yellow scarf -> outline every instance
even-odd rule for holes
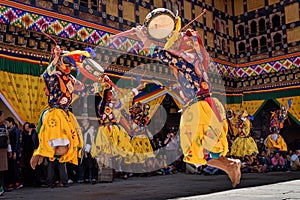
[[[178,38],[179,31],[181,28],[181,18],[179,17],[177,17],[177,23],[176,21],[175,29],[173,35],[169,38],[164,47],[165,50],[169,49]]]

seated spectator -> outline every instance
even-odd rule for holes
[[[169,175],[167,174],[173,174],[177,173],[176,167],[173,165],[166,165],[166,166],[162,168],[163,174]]]
[[[189,174],[201,174],[201,170],[198,170],[203,166],[198,167],[192,164],[188,163],[187,162],[185,167],[186,169],[186,173]]]
[[[293,150],[289,150],[286,156],[286,161],[287,161],[286,165],[288,170],[291,170],[291,164],[290,166],[291,162],[291,157],[294,153],[294,151]]]
[[[286,163],[284,159],[280,153],[278,152],[276,152],[274,157],[271,159],[272,165],[272,171],[286,171],[287,169],[286,167]]]
[[[300,170],[300,161],[299,163],[300,150],[296,150],[298,151],[294,151],[290,159],[290,161],[291,171],[295,171]]]
[[[206,166],[203,170],[205,174],[210,175],[214,175],[218,172],[218,168],[217,168],[210,166]]]
[[[246,157],[242,158],[241,163],[241,171],[242,173],[246,173],[250,172],[250,166],[251,162],[249,156],[244,156]]]
[[[251,172],[262,173],[263,173],[267,172],[267,168],[265,164],[261,162],[260,163],[260,159],[258,155],[259,154],[253,153],[250,158],[251,158],[251,162],[250,167]]]
[[[258,172],[258,167],[259,163],[257,158],[257,154],[255,152],[250,156],[249,157],[249,171],[252,172]]]
[[[270,160],[267,158],[266,153],[267,152],[263,151],[258,155],[258,159],[261,166],[261,172],[264,173],[268,172],[269,171],[269,167],[271,164]]]

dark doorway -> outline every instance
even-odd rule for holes
[[[244,26],[243,25],[239,25],[238,28],[237,35],[239,36],[243,36],[244,34]]]
[[[220,32],[220,25],[219,20],[215,20],[215,28],[217,32]]]
[[[252,21],[250,25],[251,29],[251,34],[253,34],[257,33],[257,25],[256,21]]]
[[[281,47],[282,45],[282,38],[281,34],[277,33],[276,33],[273,38],[274,42],[274,46],[277,47],[277,46]]]
[[[261,18],[259,21],[259,31],[261,32],[266,30],[265,19]]]
[[[241,44],[240,42],[238,46],[239,52],[240,54],[244,54],[245,52],[245,43],[241,42]]]
[[[263,106],[259,112],[255,117],[254,121],[252,123],[253,127],[253,131],[254,131],[258,134],[255,134],[264,138],[269,134],[269,125],[271,116],[271,112],[272,112],[279,109],[279,105],[278,105],[272,100],[268,100]]]
[[[280,16],[278,15],[274,15],[272,18],[272,24],[273,26],[271,27],[275,28],[280,26]]]
[[[261,49],[261,53],[266,52],[268,51],[267,44],[267,42],[266,37],[261,37],[260,42]]]
[[[255,117],[254,121],[252,121],[252,127],[254,134],[253,133],[254,138],[257,138],[262,137],[264,140],[269,134],[269,127],[271,115],[271,111],[272,112],[279,109],[279,105],[275,101],[270,99],[265,103],[259,112]],[[295,149],[300,149],[300,137],[299,133],[300,125],[295,122],[290,116],[286,121],[285,120],[284,126],[281,130],[280,133],[285,140],[288,146],[288,149],[297,148]]]
[[[251,43],[252,49],[252,53],[257,54],[258,50],[258,40],[257,39],[253,39]]]

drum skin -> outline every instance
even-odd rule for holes
[[[173,31],[175,27],[176,21],[176,17],[170,10],[163,8],[157,8],[150,12],[146,17],[144,21],[144,25],[146,26],[148,34],[153,38],[159,40],[167,38]]]
[[[92,59],[88,58],[86,58],[83,62],[82,68],[80,68],[80,72],[87,78],[92,79],[90,80],[96,81],[100,78],[99,77],[103,75],[104,71],[104,70],[97,62]]]

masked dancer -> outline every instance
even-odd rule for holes
[[[47,177],[47,186],[53,186],[54,170],[55,166],[58,166],[61,181],[63,186],[67,186],[67,182],[68,178],[66,172],[66,163],[68,162],[77,165],[83,143],[81,129],[75,117],[70,110],[70,106],[73,98],[74,91],[82,91],[89,90],[90,94],[98,90],[95,84],[88,88],[85,88],[83,84],[72,76],[71,73],[72,68],[77,68],[82,67],[83,60],[90,57],[93,53],[91,49],[88,49],[84,51],[74,51],[70,52],[64,51],[57,45],[53,50],[53,59],[42,76],[45,84],[46,92],[48,99],[48,108],[43,111],[40,117],[38,128],[39,147],[34,152],[31,161],[31,165],[33,169],[44,160],[42,158],[47,158],[49,162],[48,164]]]
[[[291,105],[291,101],[289,101],[289,105],[288,107],[284,106],[281,106],[281,108],[271,113],[270,126],[270,133],[265,140],[264,143],[267,149],[271,150],[272,151],[287,151],[287,145],[285,141],[281,135],[280,134],[280,130],[284,127],[284,123],[285,121],[288,117],[288,109],[289,109]]]
[[[235,136],[236,137],[231,147],[230,151],[230,155],[240,158],[244,158],[247,154],[249,156],[254,153],[258,154],[258,149],[256,143],[250,134],[251,124],[249,117],[250,117],[246,111],[240,112],[239,110],[236,121],[231,115],[227,115],[227,117],[229,121],[229,126],[231,126],[231,130],[237,129],[236,130],[238,131],[232,131],[237,134],[233,136]]]
[[[149,51],[153,58],[158,60],[173,69],[175,77],[180,86],[180,93],[182,98],[185,102],[182,113],[180,124],[180,141],[184,156],[184,161],[196,165],[209,165],[221,169],[227,173],[234,188],[240,181],[240,160],[230,159],[225,157],[228,151],[228,142],[226,137],[228,126],[223,105],[215,98],[211,97],[211,86],[208,79],[209,57],[204,47],[199,35],[196,31],[189,29],[185,32],[181,26],[181,21],[179,16],[175,16],[172,12],[164,8],[160,8],[154,10],[146,16],[143,26],[139,26],[111,37],[111,39],[122,36],[136,35],[143,43],[145,49]],[[163,47],[155,45],[151,40],[154,36],[159,36],[164,34],[166,29],[163,27],[173,23],[171,34],[167,33],[167,41]],[[164,15],[166,20],[158,20],[157,17]]]

